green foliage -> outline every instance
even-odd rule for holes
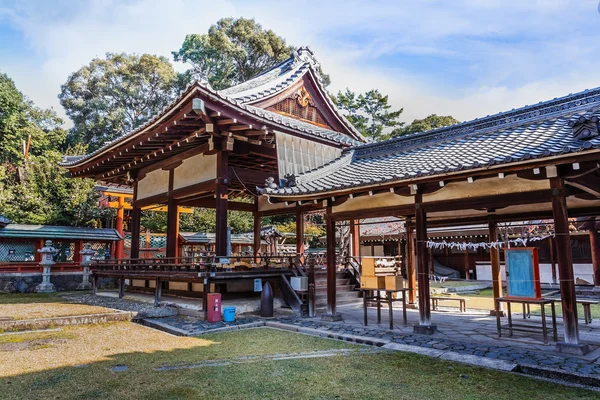
[[[216,227],[215,214],[215,209],[198,208],[194,208],[192,214],[184,213],[180,213],[180,232],[215,232]],[[152,232],[161,233],[166,233],[167,227],[167,212],[144,211],[142,214],[141,225]],[[228,224],[231,228],[232,233],[241,233],[253,231],[253,218],[251,213],[236,211],[228,211]]]
[[[408,134],[423,132],[439,128],[456,124],[460,122],[451,116],[439,116],[435,114],[432,114],[423,119],[416,119],[409,125],[405,127],[395,129],[391,132],[390,137],[396,137]]]
[[[187,35],[180,49],[172,53],[175,60],[190,63],[195,73],[199,73],[207,78],[213,88],[218,89],[223,89],[245,81],[255,76],[278,63],[287,59],[293,50],[292,46],[287,45],[285,39],[277,35],[271,30],[266,30],[253,19],[237,18],[223,18],[210,27],[207,34],[191,34]]]
[[[90,151],[96,150],[105,143],[143,124],[157,114],[175,97],[186,82],[186,76],[178,75],[166,58],[147,54],[135,55],[107,53],[105,59],[95,58],[87,65],[70,75],[66,83],[61,86],[60,101],[74,124],[69,136],[70,143],[88,143]]]
[[[24,160],[23,144],[31,135],[30,154],[35,155],[40,155],[47,150],[57,150],[63,145],[66,137],[66,131],[61,128],[63,121],[57,117],[53,110],[44,110],[37,107],[17,90],[13,81],[6,75],[0,73],[0,150],[0,163],[18,164]]]
[[[390,136],[384,132],[392,128],[401,128],[404,123],[399,121],[400,116],[403,110],[391,111],[392,106],[388,104],[388,95],[384,96],[376,89],[358,95],[348,89],[344,92],[339,91],[334,100],[338,107],[343,111],[350,122],[365,136],[375,141],[384,140]]]
[[[46,151],[43,155],[31,157],[29,162],[18,169],[12,169],[5,164],[0,172],[0,184],[4,186],[3,195],[4,199],[0,204],[0,212],[16,223],[100,227],[102,223],[112,216],[113,210],[98,208],[99,193],[94,189],[95,181],[88,179],[73,179],[66,176],[64,169],[57,166],[63,155],[55,151]]]

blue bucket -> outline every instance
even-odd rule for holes
[[[223,310],[223,321],[226,322],[234,322],[235,320],[235,316],[236,308],[234,307],[224,307]]]

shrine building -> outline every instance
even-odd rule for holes
[[[553,219],[565,338],[559,349],[585,352],[579,338],[573,266],[569,236],[569,217],[596,217],[600,212],[600,88],[586,91],[443,128],[370,144],[343,116],[328,95],[318,74],[318,64],[309,48],[299,48],[292,57],[248,81],[218,92],[206,84],[194,82],[173,103],[144,125],[114,140],[95,152],[63,163],[73,177],[88,177],[107,184],[127,185],[133,187],[131,260],[139,259],[140,214],[143,207],[162,205],[168,207],[167,256],[160,269],[117,260],[109,267],[101,267],[96,273],[121,277],[211,283],[219,283],[238,273],[237,279],[250,279],[252,270],[199,276],[196,264],[178,260],[179,207],[207,207],[216,209],[216,256],[227,257],[227,210],[247,211],[254,214],[254,258],[260,259],[260,219],[265,216],[324,210],[326,218],[327,244],[327,319],[339,319],[336,307],[336,281],[337,265],[335,233],[337,224],[350,224],[352,254],[359,255],[358,219],[395,217],[405,221],[407,241],[405,255],[410,303],[418,303],[419,323],[414,330],[422,334],[436,331],[430,310],[428,228],[487,224],[489,241],[496,242],[498,222]],[[501,297],[502,284],[499,249],[490,248],[494,297]],[[253,272],[264,278],[302,274],[301,258],[285,263],[273,276],[266,271]],[[297,254],[304,254],[303,241],[298,240]],[[303,237],[301,224],[297,225],[297,237]],[[594,264],[594,274],[600,275],[600,265]]]

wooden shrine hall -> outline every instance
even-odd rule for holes
[[[557,348],[564,351],[586,352],[579,337],[568,218],[600,215],[600,88],[451,126],[371,144],[341,115],[327,94],[317,72],[318,64],[309,48],[300,48],[286,61],[248,81],[218,92],[207,85],[195,82],[154,119],[92,153],[63,163],[73,177],[90,177],[102,182],[133,186],[131,260],[137,259],[141,207],[163,203],[168,209],[167,258],[163,263],[177,263],[178,208],[182,206],[216,208],[216,255],[227,257],[227,209],[254,213],[254,257],[260,258],[260,217],[320,210],[326,212],[327,250],[327,319],[340,319],[336,306],[336,275],[338,263],[335,240],[336,223],[350,223],[354,250],[358,250],[358,219],[393,216],[405,221],[409,238],[406,254],[410,303],[415,303],[418,288],[419,322],[414,331],[431,334],[437,328],[430,314],[430,303],[427,228],[486,223],[489,228],[489,241],[497,241],[497,223],[538,219],[553,219],[563,312],[564,340]],[[501,297],[502,283],[498,249],[491,249],[494,297]],[[199,275],[189,268],[171,273],[171,278],[186,279]],[[169,280],[172,269],[153,272],[145,267],[143,274]],[[140,271],[123,265],[115,265],[116,274],[135,276]],[[296,246],[300,256],[304,251],[301,239]],[[303,237],[302,224],[297,225],[297,237]]]

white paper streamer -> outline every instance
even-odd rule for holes
[[[444,241],[438,242],[430,240],[426,242],[427,247],[435,249],[446,248],[462,250],[476,250],[481,248],[486,249],[495,248],[500,249],[507,246],[510,247],[511,245],[520,246],[518,245],[526,246],[528,242],[534,242],[544,240],[550,237],[554,237],[554,234],[550,234],[544,236],[530,237],[511,239],[507,241],[483,242],[478,242],[474,243],[470,242],[450,242]]]

